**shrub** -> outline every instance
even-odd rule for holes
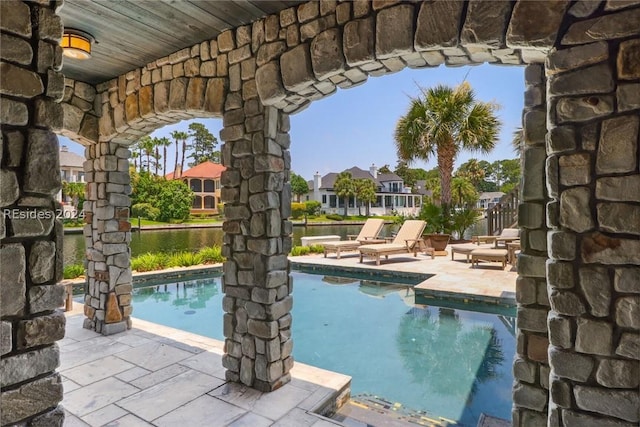
[[[292,247],[290,255],[293,256],[300,256],[309,254],[311,250],[310,247],[306,246],[295,246],[293,247]]]
[[[85,271],[84,266],[80,264],[75,264],[73,265],[68,265],[64,266],[63,274],[63,278],[66,279],[73,279],[84,275]]]
[[[335,214],[328,214],[327,213],[326,218],[330,220],[341,221],[343,220],[343,217],[341,215]]]
[[[132,206],[131,210],[132,214],[132,218],[140,217],[151,220],[156,220],[160,214],[160,210],[148,203],[139,203]]]
[[[295,219],[299,219],[300,218],[304,215],[306,211],[306,207],[304,203],[292,203],[291,206],[292,217]]]
[[[163,183],[160,188],[157,198],[157,205],[160,211],[158,218],[160,221],[167,222],[172,219],[177,220],[185,220],[189,218],[190,211],[195,195],[184,182],[175,180]]]
[[[321,205],[322,204],[318,201],[307,201],[303,204],[305,204],[305,210],[307,215],[312,216],[318,215],[320,211]]]
[[[203,263],[203,256],[198,253],[186,252],[177,252],[179,253],[172,254],[169,258],[167,267],[186,267],[191,266],[198,265]]]
[[[157,270],[165,268],[167,265],[167,258],[166,254],[160,253],[146,253],[135,257],[131,261],[131,268],[136,271],[143,272]]]
[[[210,264],[223,262],[226,259],[222,255],[220,246],[211,246],[213,247],[208,247],[201,249],[198,253],[202,258],[202,262],[205,264]]]
[[[317,245],[313,245],[309,246],[311,254],[312,253],[324,253],[324,246],[320,244],[315,244]]]

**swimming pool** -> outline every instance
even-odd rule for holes
[[[412,286],[340,277],[294,272],[293,340],[295,360],[352,376],[352,395],[373,395],[415,410],[427,412],[430,417],[440,417],[457,421],[459,425],[475,427],[481,413],[508,419],[512,407],[511,392],[513,378],[511,369],[515,348],[515,318],[506,316],[432,306],[414,305]],[[134,316],[157,323],[222,340],[222,297],[220,277],[136,288],[133,295]]]

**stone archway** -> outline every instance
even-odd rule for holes
[[[128,225],[128,174],[120,169],[128,157],[127,145],[166,122],[196,112],[223,115],[223,161],[229,169],[223,176],[223,200],[227,203],[224,246],[225,365],[229,379],[270,391],[288,381],[292,363],[290,331],[291,285],[287,255],[291,244],[288,115],[335,90],[361,83],[367,78],[404,68],[484,62],[528,64],[525,121],[527,147],[520,218],[524,248],[517,285],[518,321],[514,425],[629,425],[638,422],[638,384],[640,231],[637,227],[638,202],[640,104],[637,97],[640,74],[640,1],[624,1],[410,2],[391,0],[340,2],[325,0],[307,3],[221,34],[214,40],[182,50],[96,87],[93,116],[98,117],[97,141],[93,117],[85,117],[70,130],[95,143],[88,148],[92,178],[91,223],[87,230],[90,269],[101,274],[88,291],[89,305],[104,313],[111,300],[123,318],[111,332],[126,326],[129,267],[126,232],[118,228]],[[2,2],[2,28],[22,50],[2,64],[2,205],[48,211],[59,185],[56,175],[35,172],[56,170],[55,138],[50,129],[60,129],[63,116],[56,104],[63,95],[58,41],[62,24],[55,13],[56,4]],[[2,223],[0,256],[16,268],[1,271],[10,287],[3,287],[2,336],[20,337],[20,342],[2,340],[3,363],[21,363],[27,354],[45,354],[59,338],[64,319],[53,310],[60,297],[53,286],[61,273],[58,250],[62,231],[53,221],[37,231],[17,218]],[[56,405],[62,398],[54,351],[41,372],[22,372],[3,395],[3,407],[14,409],[15,422],[29,417],[38,422],[57,422],[63,413]],[[46,267],[27,255],[35,250],[47,254]],[[46,393],[47,401],[23,400],[33,390]],[[40,307],[26,302],[40,293],[47,296]],[[41,336],[28,333],[29,325],[49,331]],[[111,297],[110,286],[120,286],[122,294]],[[88,326],[95,327],[100,317],[94,312]],[[9,76],[21,85],[8,85]],[[5,298],[10,289],[18,297]]]

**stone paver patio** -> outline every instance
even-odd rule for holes
[[[222,365],[223,343],[216,340],[136,319],[131,330],[116,335],[104,336],[83,328],[83,305],[75,304],[74,310],[67,313],[66,337],[59,342],[61,353],[61,372],[64,388],[65,426],[189,426],[231,426],[235,427],[288,426],[312,426],[317,427],[342,425],[318,414],[348,397],[351,377],[298,363],[292,369],[292,382],[271,393],[262,393],[235,383],[226,383]]]
[[[64,386],[64,406],[67,413],[65,426],[204,426],[332,426],[343,425],[318,414],[347,398],[351,380],[348,376],[297,363],[292,370],[292,381],[274,392],[265,394],[237,384],[225,382],[222,364],[223,343],[217,340],[136,319],[130,331],[106,337],[82,328],[83,305],[75,303],[74,310],[67,313],[66,337],[60,342],[61,354],[60,370]],[[371,262],[359,263],[357,253],[347,253],[338,260],[315,255],[291,258],[294,264],[324,268],[356,268],[386,276],[394,272],[428,274],[435,274],[416,287],[436,292],[506,299],[514,299],[516,272],[510,266],[503,271],[492,262],[475,269],[463,261],[453,261],[448,257],[413,256],[393,255],[379,267]]]

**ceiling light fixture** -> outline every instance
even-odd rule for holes
[[[65,28],[63,36],[60,44],[63,49],[63,53],[66,57],[83,60],[91,58],[91,46],[95,39],[88,33],[78,30],[69,28]]]

